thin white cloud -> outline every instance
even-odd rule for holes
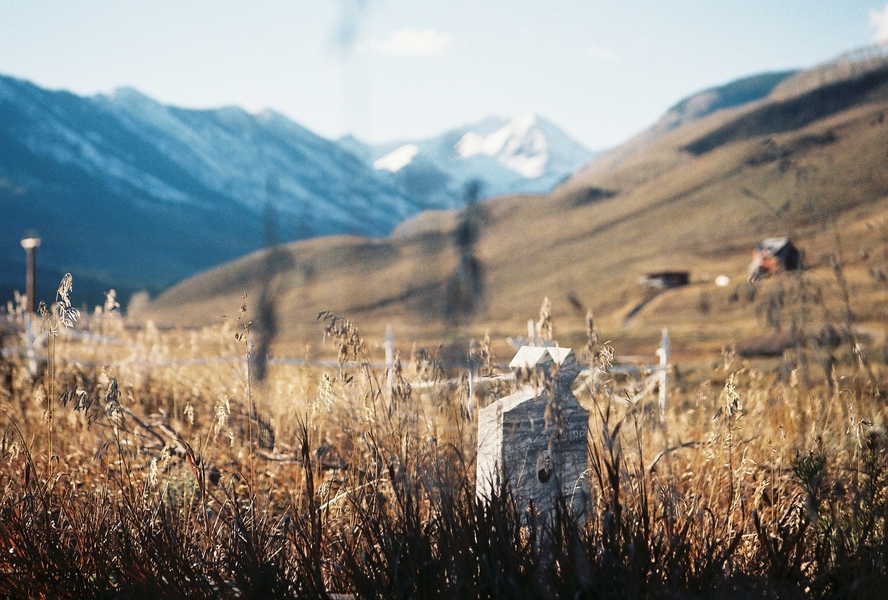
[[[880,11],[875,9],[870,9],[869,14],[870,23],[875,27],[876,31],[874,38],[874,42],[881,44],[888,44],[888,4]]]
[[[431,29],[418,30],[409,28],[396,31],[386,40],[371,40],[370,45],[371,49],[381,54],[391,56],[429,56],[446,54],[450,48],[452,43],[449,34]]]
[[[613,62],[617,60],[617,55],[612,51],[608,49],[594,46],[588,46],[586,50],[586,56],[592,60],[604,62]]]

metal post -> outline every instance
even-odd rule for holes
[[[39,247],[41,240],[35,237],[29,237],[21,240],[21,246],[25,249],[27,256],[26,289],[26,310],[29,315],[35,312],[35,256],[36,248]]]

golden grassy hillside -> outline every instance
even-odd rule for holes
[[[578,303],[593,310],[603,337],[615,341],[622,352],[653,352],[663,326],[672,330],[674,346],[680,352],[716,350],[726,343],[746,344],[778,333],[776,324],[767,325],[767,305],[792,288],[790,277],[774,278],[752,292],[744,286],[751,248],[762,238],[788,234],[805,251],[809,277],[821,287],[820,302],[823,323],[840,320],[846,295],[853,304],[855,323],[864,332],[882,331],[885,285],[877,280],[878,269],[888,266],[882,221],[888,216],[888,63],[871,59],[856,66],[832,65],[788,79],[766,99],[716,113],[673,129],[653,128],[606,154],[547,196],[516,196],[491,199],[473,207],[470,220],[477,229],[477,242],[468,249],[482,267],[483,292],[479,306],[471,315],[446,315],[454,290],[447,282],[460,260],[454,234],[467,215],[443,212],[421,214],[384,239],[333,237],[308,240],[257,253],[182,282],[153,301],[147,315],[161,323],[205,325],[237,310],[246,291],[248,302],[271,298],[277,317],[277,339],[283,343],[318,339],[317,313],[327,309],[355,320],[369,337],[379,337],[390,323],[399,339],[434,343],[489,334],[498,340],[522,334],[546,295],[552,300],[556,334],[563,344],[581,343],[584,325]],[[623,318],[648,293],[636,282],[640,274],[661,270],[689,270],[692,285],[660,294],[627,323]],[[719,289],[712,282],[719,273],[731,276],[731,286]]]

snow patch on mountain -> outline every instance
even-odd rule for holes
[[[397,148],[393,151],[374,161],[372,166],[377,170],[386,170],[392,172],[397,172],[410,163],[419,151],[419,147],[414,144],[407,144]]]

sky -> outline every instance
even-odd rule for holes
[[[813,66],[859,47],[888,39],[888,4],[881,0],[255,0],[0,0],[0,74],[26,79],[46,88],[68,90],[81,95],[108,93],[121,86],[132,87],[164,103],[197,109],[236,105],[253,112],[272,108],[328,139],[351,134],[366,142],[379,143],[428,138],[490,116],[515,117],[532,112],[547,118],[587,148],[599,151],[619,144],[655,122],[673,104],[692,93],[755,73]]]

